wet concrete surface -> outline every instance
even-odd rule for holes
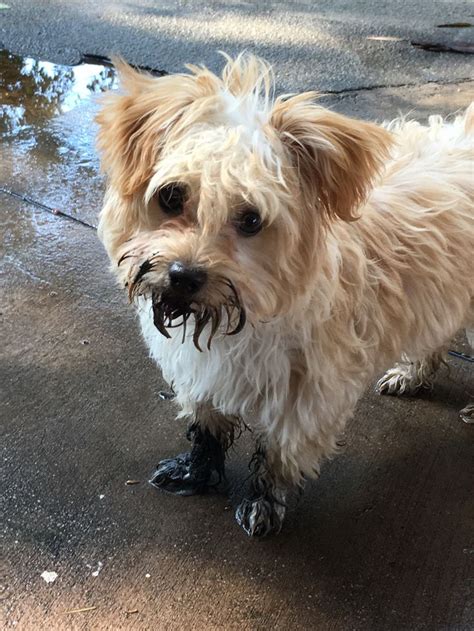
[[[17,56],[3,50],[0,54],[0,135],[2,142],[1,150],[0,177],[3,186],[14,189],[20,187],[23,193],[55,208],[67,207],[70,213],[92,223],[96,221],[98,192],[103,184],[98,172],[98,161],[94,146],[95,129],[93,120],[97,107],[97,94],[114,86],[115,74],[111,68],[91,64],[69,67]]]
[[[453,53],[436,53],[415,48],[411,42],[439,40],[474,44],[474,28],[438,28],[442,24],[457,22],[474,23],[472,3],[467,0],[456,0],[428,2],[424,0],[293,0],[226,1],[174,0],[84,0],[77,2],[66,0],[17,0],[9,3],[11,9],[0,11],[0,45],[23,55],[32,55],[63,63],[77,63],[85,53],[105,55],[120,53],[133,63],[174,71],[182,71],[185,63],[203,63],[215,69],[221,62],[217,51],[223,50],[233,55],[245,48],[263,56],[274,64],[278,83],[283,91],[300,91],[305,89],[342,90],[388,85],[417,84],[428,81],[456,81],[472,77],[472,56]]]
[[[232,513],[245,487],[252,436],[245,432],[231,455],[228,468],[229,487],[224,493],[182,499],[157,492],[146,481],[158,460],[186,449],[183,423],[175,421],[173,404],[156,396],[164,386],[141,341],[133,314],[108,272],[108,262],[94,230],[1,192],[0,199],[3,239],[1,403],[4,412],[3,461],[6,568],[6,627],[21,629],[374,629],[470,629],[473,623],[473,573],[472,428],[460,421],[458,413],[474,390],[472,365],[452,358],[438,376],[434,391],[416,399],[381,398],[369,391],[360,404],[340,455],[325,466],[319,482],[309,484],[303,497],[295,503],[280,536],[262,541],[249,540],[235,524]],[[95,224],[103,187],[92,145],[96,87],[82,90],[74,106],[56,102],[47,108],[38,96],[23,101],[29,116],[19,123],[5,117],[0,156],[0,185]],[[472,93],[472,83],[328,95],[323,102],[344,113],[382,119],[410,110],[421,117],[466,106]],[[18,73],[8,75],[18,97],[3,85],[1,103],[16,107],[32,77],[21,73],[24,63],[14,59]],[[62,69],[57,78],[74,90],[71,71],[112,81],[105,69]],[[57,579],[48,585],[40,575],[45,571],[56,571]],[[453,346],[466,351],[462,335]],[[9,58],[2,54],[2,78]]]

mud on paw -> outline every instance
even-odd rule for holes
[[[152,485],[170,493],[185,496],[204,493],[208,489],[209,476],[207,472],[202,475],[198,475],[193,471],[191,457],[191,453],[184,453],[175,457],[161,461],[152,475],[150,482]]]
[[[286,511],[286,505],[270,496],[264,496],[253,499],[244,499],[238,507],[235,514],[236,521],[244,530],[249,536],[258,537],[263,537],[271,533],[278,534],[281,529]]]

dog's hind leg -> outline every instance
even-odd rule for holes
[[[185,496],[205,493],[211,488],[216,486],[225,479],[225,458],[227,450],[233,442],[237,421],[224,416],[209,406],[201,404],[197,406],[187,432],[187,437],[192,444],[190,451],[162,461],[158,465],[150,480],[151,484],[171,493]]]
[[[431,389],[433,384],[433,377],[440,366],[444,361],[444,352],[436,352],[421,360],[412,361],[404,355],[401,362],[397,363],[394,367],[388,370],[380,380],[376,383],[376,390],[379,394],[390,395],[415,395],[420,389]]]
[[[267,460],[267,456],[263,444],[258,444],[249,466],[252,473],[250,495],[239,504],[235,514],[236,521],[245,531],[250,536],[262,537],[272,533],[279,533],[286,513],[286,505],[287,489],[279,483],[270,470]]]

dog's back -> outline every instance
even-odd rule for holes
[[[394,136],[394,145],[391,156],[354,228],[341,227],[347,240],[357,232],[365,253],[376,267],[371,276],[379,277],[384,290],[379,292],[377,306],[372,308],[370,320],[378,322],[384,334],[381,346],[394,355],[410,348],[416,356],[422,356],[442,346],[460,327],[468,325],[473,320],[474,281],[472,254],[474,250],[474,176],[473,171],[474,103],[463,114],[450,121],[438,116],[431,116],[427,125],[399,118],[386,126]]]
[[[396,148],[393,154],[394,160],[391,167],[395,172],[401,167],[403,171],[407,173],[407,168],[410,164],[420,176],[427,171],[433,175],[436,171],[440,171],[440,178],[455,177],[457,182],[472,198],[474,194],[473,160],[474,156],[474,101],[464,113],[453,118],[444,118],[438,115],[429,116],[427,125],[401,117],[383,125],[393,133],[396,140]]]

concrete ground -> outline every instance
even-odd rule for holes
[[[368,391],[345,435],[343,453],[326,465],[318,482],[309,484],[303,497],[295,504],[280,536],[262,541],[249,540],[233,522],[233,511],[244,490],[252,438],[247,432],[230,455],[227,492],[183,499],[159,493],[146,482],[157,460],[186,449],[183,424],[174,420],[173,404],[157,398],[163,382],[148,358],[129,307],[109,274],[107,260],[93,228],[47,212],[47,207],[63,210],[93,226],[103,189],[93,145],[95,101],[88,86],[108,86],[114,79],[108,70],[41,67],[1,54],[0,74],[15,90],[0,89],[3,135],[0,147],[0,201],[3,241],[1,394],[4,425],[3,493],[6,627],[21,629],[374,629],[464,630],[473,626],[473,576],[472,428],[460,421],[458,413],[474,390],[472,365],[452,358],[437,377],[435,390],[416,399],[381,398]],[[22,1],[4,12],[1,40],[14,50],[47,58],[67,43],[79,54],[109,52],[99,36],[105,29],[132,61],[162,67],[180,65],[187,50],[173,52],[151,32],[140,42],[151,12],[159,3],[87,3],[45,2],[33,13],[33,3]],[[407,50],[410,77],[397,74],[397,56],[384,49],[383,57],[364,57],[364,77],[385,68],[387,85],[412,82],[414,86],[376,88],[349,74],[341,86],[329,52],[321,45],[327,77],[324,89],[342,92],[323,96],[323,103],[347,114],[382,119],[407,111],[420,118],[465,107],[474,95],[464,55],[431,57],[437,74],[429,84],[413,50]],[[276,58],[278,82],[289,89],[321,85],[321,77],[309,67],[307,50],[285,46]],[[357,50],[356,39],[369,31],[370,3],[354,3],[361,12],[349,13],[349,3],[320,3],[333,21],[335,9],[345,10],[354,35],[346,49]],[[400,3],[387,4],[387,24],[422,29],[422,11],[402,14]],[[465,3],[433,3],[432,22],[466,19]],[[220,14],[255,17],[247,4],[233,3],[233,13],[215,2]],[[165,19],[184,29],[172,3]],[[44,210],[5,191],[21,194],[46,205]],[[58,574],[49,584],[41,576],[44,570]],[[462,336],[457,337],[452,348],[466,350]],[[320,16],[308,10],[306,20],[318,21]],[[119,15],[105,24],[98,15]],[[383,15],[373,20],[383,32]],[[198,49],[209,55],[203,37]],[[303,74],[285,72],[299,65]],[[75,11],[74,29],[66,20]],[[173,34],[175,47],[182,31]]]
[[[438,54],[414,48],[411,42],[444,42],[474,44],[473,28],[438,28],[442,24],[474,22],[474,9],[470,0],[348,0],[261,0],[257,2],[234,1],[165,0],[11,0],[9,10],[0,11],[0,43],[10,51],[63,63],[77,63],[84,54],[108,55],[112,52],[120,53],[133,63],[173,71],[181,71],[185,63],[205,63],[214,69],[220,62],[216,51],[223,50],[233,54],[247,48],[265,57],[275,65],[279,87],[286,92],[306,89],[335,90],[359,89],[363,87],[410,84],[415,85],[430,81],[458,81],[472,77],[472,57],[454,53]]]

